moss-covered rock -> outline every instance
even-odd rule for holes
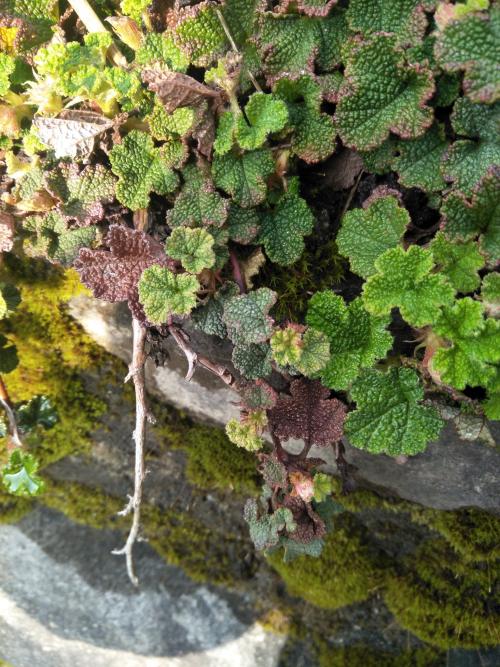
[[[407,561],[405,572],[389,577],[385,593],[386,604],[401,625],[423,640],[443,648],[459,647],[466,648],[478,648],[496,645],[500,640],[500,569],[498,563],[470,563],[460,557],[443,538],[426,541]]]
[[[37,457],[41,468],[71,453],[85,451],[89,445],[89,435],[106,409],[105,401],[86,390],[81,373],[88,369],[98,367],[104,363],[104,353],[70,316],[66,308],[67,299],[81,290],[77,274],[71,271],[65,272],[59,271],[43,263],[27,264],[16,258],[14,263],[3,265],[0,272],[0,280],[15,283],[21,292],[22,301],[12,316],[0,322],[0,332],[8,337],[17,347],[20,365],[5,377],[10,396],[14,402],[28,400],[39,393],[49,397],[57,410],[59,421],[50,431],[38,430],[27,438],[30,448]]]
[[[377,650],[370,646],[361,645],[345,646],[331,648],[325,642],[321,642],[319,647],[318,656],[320,667],[435,667],[443,667],[447,658],[442,651],[431,647],[420,648],[398,653]]]
[[[0,524],[5,523],[14,523],[19,520],[28,512],[33,508],[33,501],[32,499],[19,496],[13,496],[9,494],[0,486]]]
[[[156,404],[154,410],[158,423],[154,430],[160,442],[169,448],[182,449],[187,455],[186,477],[193,486],[207,490],[231,491],[243,495],[256,495],[259,491],[261,483],[256,467],[257,463],[255,456],[231,443],[222,429],[195,423],[172,408]]]
[[[464,559],[471,561],[482,561],[486,560],[493,561],[500,559],[500,518],[486,512],[473,508],[469,508],[453,511],[441,511],[415,508],[412,512],[412,517],[415,521],[423,523],[433,530],[440,533]]]
[[[272,566],[282,577],[290,594],[298,596],[319,607],[326,609],[335,609],[365,600],[383,584],[386,575],[385,568],[387,563],[383,553],[370,544],[367,531],[353,515],[342,513],[336,518],[333,531],[327,536],[322,554],[318,559],[302,556],[289,563],[284,563],[279,552],[270,555],[268,560]]]

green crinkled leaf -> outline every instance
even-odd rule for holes
[[[500,58],[500,8],[496,4],[491,7],[490,13],[476,13],[468,14],[463,18],[449,23],[438,37],[435,49],[436,58],[441,66],[446,70],[452,72],[461,70],[465,71],[463,86],[466,95],[474,102],[490,104],[500,99],[500,69],[498,65]]]
[[[434,86],[432,74],[422,66],[406,64],[403,51],[396,48],[396,38],[382,34],[371,36],[368,40],[353,40],[346,49],[347,55],[345,73],[345,81],[340,92],[340,98],[334,119],[341,138],[346,145],[362,150],[368,150],[381,144],[391,131],[405,139],[415,138],[421,135],[432,122],[433,110],[425,104],[433,94]]]
[[[447,107],[452,105],[459,96],[461,88],[461,80],[459,75],[454,73],[444,73],[436,78],[436,91],[433,102],[436,107]]]
[[[443,172],[446,179],[453,182],[454,187],[467,195],[471,194],[476,186],[492,167],[500,163],[500,144],[499,140],[500,104],[486,105],[473,104],[468,98],[462,97],[456,101],[451,118],[453,128],[458,135],[469,137],[469,139],[457,139],[450,147],[444,157],[443,164]]]
[[[216,12],[216,3],[204,0],[196,5],[184,7],[176,4],[174,9],[170,10],[167,15],[167,20],[174,42],[185,54],[193,65],[200,67],[207,67],[219,57],[224,55],[229,48],[229,42]]]
[[[243,344],[237,343],[234,348],[232,355],[232,360],[235,367],[245,378],[252,380],[266,377],[270,375],[272,371],[271,360],[271,350],[268,343],[257,343]]]
[[[264,71],[269,82],[276,80],[285,74],[294,77],[307,71],[312,72],[315,62],[321,71],[328,71],[340,64],[340,49],[348,34],[344,11],[336,11],[326,18],[302,16],[292,14],[282,15],[263,13],[260,18],[260,25],[255,37],[263,63]]]
[[[263,445],[263,440],[255,431],[252,425],[248,423],[242,423],[235,419],[231,419],[226,426],[226,433],[230,441],[242,448],[248,451],[253,452],[260,450]]]
[[[56,168],[45,175],[46,188],[60,201],[57,205],[56,210],[65,220],[76,222],[79,226],[83,227],[99,221],[104,215],[104,204],[112,202],[115,194],[115,178],[102,164],[88,165],[80,172],[77,163],[69,163],[61,162]]]
[[[116,188],[116,197],[123,204],[133,210],[148,208],[150,191],[165,195],[175,190],[178,185],[178,177],[166,164],[162,158],[160,150],[154,146],[152,138],[146,133],[138,130],[131,130],[124,138],[122,143],[113,147],[109,155],[113,172],[120,178]]]
[[[428,192],[443,190],[446,186],[441,170],[441,165],[444,154],[450,144],[445,137],[443,125],[435,124],[420,137],[416,139],[398,142],[398,148],[399,156],[392,161],[392,168],[399,173],[399,182],[407,188],[416,187]]]
[[[194,229],[182,227],[178,227],[173,230],[171,236],[167,239],[166,246],[166,251],[169,256],[180,261],[184,269],[189,272],[196,274],[201,272],[205,268],[211,268],[215,262],[215,254],[213,249],[214,243],[214,238],[204,229]]]
[[[285,103],[271,94],[258,93],[253,94],[245,107],[245,112],[246,120],[242,114],[237,118],[235,127],[236,131],[236,138],[240,146],[246,150],[253,150],[263,145],[268,135],[283,129],[287,122],[288,118],[288,112]]]
[[[321,555],[324,545],[324,540],[320,538],[315,538],[308,542],[298,542],[297,540],[281,536],[280,535],[279,546],[283,548],[283,563],[289,563],[301,556],[307,556],[317,558]]]
[[[318,372],[325,368],[330,358],[330,343],[328,337],[323,333],[312,328],[308,328],[302,337],[302,351],[299,359],[295,364],[295,368],[306,377],[313,378],[317,376]]]
[[[11,314],[17,307],[21,301],[20,293],[16,286],[12,284],[0,282],[0,319],[3,319]]]
[[[14,495],[25,496],[36,496],[43,492],[44,488],[44,482],[36,473],[38,469],[38,463],[32,455],[28,454],[17,448],[11,453],[8,464],[3,468],[2,475],[3,482],[8,491]]]
[[[454,289],[442,275],[432,273],[434,265],[431,252],[413,244],[406,252],[401,246],[388,250],[375,261],[377,273],[368,278],[363,287],[363,302],[368,311],[376,315],[389,314],[393,307],[398,307],[403,318],[412,326],[420,327],[435,321],[440,306],[451,302],[454,295]]]
[[[462,241],[479,238],[479,244],[481,249],[494,264],[500,259],[500,200],[498,196],[500,181],[500,167],[492,167],[474,190],[471,198],[467,198],[463,193],[453,191],[445,200],[441,209],[443,217],[442,229],[446,237],[454,241]]]
[[[10,75],[14,72],[15,68],[15,60],[13,56],[4,53],[0,53],[0,96],[4,95],[9,91],[10,87]]]
[[[219,117],[218,122],[216,136],[213,146],[214,151],[216,155],[224,155],[230,151],[234,144],[235,122],[235,117],[231,111],[225,111]]]
[[[140,23],[143,14],[151,4],[152,4],[153,0],[121,0],[120,4],[120,8],[123,13],[124,14],[131,17],[136,21]]]
[[[155,265],[148,268],[143,272],[138,284],[140,302],[149,321],[154,324],[160,324],[165,323],[169,314],[185,315],[189,313],[196,304],[196,293],[199,288],[199,284],[195,276],[184,274],[175,274],[165,267]]]
[[[98,229],[96,225],[92,225],[87,227],[68,231],[57,236],[52,245],[47,257],[64,266],[69,267],[77,257],[80,249],[87,247],[91,247],[97,238]]]
[[[227,300],[240,293],[236,284],[232,282],[226,282],[207,303],[196,308],[192,313],[192,318],[196,327],[208,335],[214,335],[225,339],[227,335],[227,330],[223,320],[223,315],[224,305]]]
[[[372,366],[377,360],[385,357],[392,344],[392,335],[385,329],[389,322],[389,317],[376,317],[368,313],[363,306],[362,298],[357,298],[347,306],[342,298],[330,291],[323,291],[315,294],[310,300],[306,320],[310,327],[324,333],[330,341],[330,359],[321,372],[322,383],[332,389],[346,389],[353,380],[358,376],[360,369]]]
[[[289,325],[282,329],[277,329],[271,337],[270,342],[273,358],[280,366],[285,367],[289,365],[293,366],[299,361],[302,351],[302,338],[300,330],[296,327]]]
[[[259,231],[260,225],[260,218],[259,213],[255,208],[243,209],[233,203],[230,207],[227,221],[227,225],[230,239],[238,243],[245,244],[251,243],[256,237]]]
[[[346,15],[348,24],[351,30],[363,33],[364,37],[376,32],[393,33],[397,39],[397,43],[406,46],[419,43],[423,38],[427,25],[427,20],[425,14],[425,9],[432,9],[433,2],[424,2],[420,0],[351,0]]]
[[[425,450],[428,442],[438,438],[443,424],[435,408],[420,405],[424,395],[418,375],[414,370],[406,368],[393,368],[385,374],[373,369],[366,370],[356,379],[351,388],[350,395],[357,405],[356,410],[348,414],[345,424],[345,431],[352,445],[373,453],[384,453],[391,456],[406,455],[414,455]]]
[[[291,145],[292,151],[306,162],[311,163],[322,161],[331,155],[335,148],[335,129],[331,116],[321,111],[322,92],[321,85],[308,75],[304,75],[295,79],[285,78],[280,79],[275,87],[275,95],[287,104],[289,119],[289,125],[293,130]]]
[[[238,155],[231,152],[224,155],[215,155],[212,165],[212,172],[216,186],[228,193],[238,205],[244,208],[250,208],[264,201],[267,191],[267,180],[273,173],[275,168],[274,161],[271,151],[265,149],[261,149]]]
[[[247,344],[264,342],[271,336],[273,329],[273,319],[267,314],[276,301],[276,293],[267,288],[260,288],[249,293],[233,297],[225,303],[223,318],[227,328],[229,338],[236,344]]]
[[[257,502],[253,499],[248,499],[245,505],[244,512],[245,521],[249,524],[250,536],[257,550],[267,549],[277,545],[280,539],[279,532],[283,530],[293,532],[296,527],[291,510],[287,508],[281,507],[271,514],[264,514],[259,518]]]
[[[187,165],[183,171],[184,184],[180,193],[176,198],[174,206],[167,214],[167,223],[172,227],[197,227],[206,226],[221,227],[227,218],[228,202],[221,197],[215,190],[213,183],[207,174],[193,165]]]
[[[360,154],[363,160],[365,170],[371,173],[382,175],[392,171],[392,167],[393,161],[397,153],[398,145],[396,138],[391,135],[383,141],[381,145],[374,149],[367,151],[361,151]]]
[[[365,208],[354,209],[346,213],[342,220],[342,226],[337,236],[336,242],[340,253],[349,258],[352,271],[365,278],[375,273],[375,260],[387,250],[398,245],[410,220],[409,214],[404,207],[400,206],[396,196],[383,196],[370,200]]]
[[[314,486],[314,500],[318,503],[322,502],[328,497],[332,494],[333,488],[332,477],[324,473],[316,473],[313,478]]]
[[[451,343],[450,347],[438,349],[432,357],[431,362],[432,367],[439,375],[442,382],[461,390],[468,386],[481,386],[486,387],[491,380],[495,378],[496,370],[492,364],[500,362],[500,322],[491,318],[483,319],[484,305],[468,297],[459,300],[453,305],[442,309],[433,327],[434,332]]]
[[[19,362],[16,345],[10,343],[8,339],[2,334],[0,334],[0,373],[8,373],[13,371],[18,366]]]
[[[443,233],[439,232],[431,243],[429,247],[433,255],[434,261],[439,268],[440,273],[443,273],[455,290],[465,293],[474,291],[480,285],[480,279],[478,271],[484,267],[485,260],[479,251],[476,243],[472,242],[461,243],[448,241]]]
[[[183,73],[185,73],[189,65],[189,59],[175,44],[171,36],[167,33],[162,33],[148,32],[144,37],[142,45],[137,51],[135,55],[135,62],[140,65],[148,65],[156,62],[166,65],[169,69]]]
[[[483,279],[481,287],[481,299],[485,306],[488,313],[493,316],[498,317],[500,314],[500,273],[492,273],[485,276]]]
[[[285,266],[291,265],[299,259],[304,249],[303,236],[311,233],[314,226],[314,218],[305,200],[292,193],[286,193],[280,199],[274,208],[263,213],[261,221],[261,227],[258,241],[264,245],[267,255],[272,262]]]
[[[18,425],[22,431],[26,433],[34,430],[37,426],[41,426],[47,430],[53,428],[59,419],[57,412],[50,399],[46,396],[40,395],[23,404],[16,409],[18,420]]]
[[[169,113],[167,111],[164,105],[157,101],[151,113],[146,116],[153,137],[158,140],[164,141],[172,139],[173,135],[177,135],[182,138],[189,133],[195,122],[196,115],[194,110],[189,107],[180,107]]]

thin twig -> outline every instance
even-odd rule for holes
[[[229,387],[233,387],[236,383],[236,379],[226,367],[212,362],[204,356],[200,355],[193,350],[185,333],[173,324],[168,324],[169,331],[179,347],[185,355],[188,362],[188,370],[186,376],[186,380],[191,380],[195,370],[198,365],[208,370],[217,376]]]
[[[7,389],[2,377],[0,375],[0,404],[5,411],[9,422],[11,443],[16,447],[24,447],[19,433],[16,417],[11,405],[11,403]]]
[[[216,13],[226,35],[230,43],[233,50],[237,53],[241,55],[241,53],[236,44],[233,38],[228,26],[222,13],[219,9],[215,9]],[[259,92],[263,92],[261,87],[255,78],[252,72],[248,68],[247,72],[248,76],[255,88]]]
[[[146,356],[145,352],[146,330],[135,317],[132,322],[133,334],[133,348],[132,361],[125,382],[132,378],[134,383],[136,403],[136,422],[133,437],[135,444],[135,459],[134,492],[127,505],[119,515],[124,516],[133,511],[132,523],[124,548],[111,552],[116,555],[125,555],[128,575],[131,581],[136,587],[139,583],[134,571],[133,556],[133,547],[138,538],[140,524],[142,493],[142,487],[145,475],[144,464],[144,445],[146,429],[147,413],[145,390],[145,373],[144,368]]]
[[[91,33],[108,32],[106,28],[90,5],[87,0],[67,0],[86,28]],[[125,67],[127,65],[127,61],[125,57],[114,43],[112,43],[108,51],[108,56],[114,65],[121,67]]]
[[[244,277],[241,271],[241,268],[238,259],[234,250],[230,250],[230,258],[233,276],[233,277],[239,288],[241,294],[247,293],[247,290]]]
[[[339,219],[342,220],[350,205],[358,187],[362,176],[365,171],[361,170],[356,179],[356,180],[351,189],[345,204],[343,208]]]

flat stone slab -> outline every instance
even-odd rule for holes
[[[285,639],[265,632],[253,617],[249,603],[243,596],[193,582],[178,568],[167,564],[145,543],[136,548],[136,564],[142,583],[136,590],[127,579],[123,558],[111,556],[110,551],[121,544],[122,537],[115,531],[101,531],[75,524],[59,513],[43,508],[33,512],[16,525],[0,525],[0,657],[16,667],[150,667],[275,667]]]
[[[500,514],[500,451],[481,442],[461,441],[453,425],[447,425],[438,441],[430,444],[425,452],[409,459],[405,465],[398,465],[393,458],[382,455],[373,455],[350,446],[346,443],[346,459],[357,468],[356,478],[365,485],[377,487],[386,492],[435,509],[456,509],[464,507],[475,507]],[[152,362],[148,362],[148,387],[164,401],[186,411],[198,420],[225,425],[229,419],[238,415],[238,410],[234,405],[236,394],[225,387],[218,379],[203,369],[197,369],[191,382],[185,382],[186,362],[174,344],[168,346],[170,357],[167,367],[156,368]],[[109,304],[84,296],[71,300],[70,311],[91,337],[108,351],[128,362],[130,358],[131,340],[130,316],[124,304]],[[218,345],[212,337],[197,335],[195,348],[219,362],[226,363],[230,358],[230,349],[222,342]],[[496,442],[500,441],[500,422],[491,422],[490,429]],[[329,462],[331,472],[335,470],[332,451]],[[312,448],[311,457],[318,450]]]

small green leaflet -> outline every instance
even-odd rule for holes
[[[44,482],[36,473],[38,469],[38,463],[32,455],[28,454],[17,448],[11,453],[8,464],[3,468],[2,477],[4,485],[11,494],[22,496],[36,496],[43,492],[44,488]]]
[[[152,324],[161,324],[166,322],[169,314],[185,315],[189,313],[196,304],[196,293],[199,288],[199,283],[195,276],[184,274],[175,274],[167,268],[155,265],[146,269],[141,276],[138,286],[140,303],[143,305],[146,316]]]
[[[214,240],[212,236],[204,229],[193,229],[182,227],[173,229],[171,236],[167,239],[166,246],[166,251],[168,255],[174,259],[180,260],[183,267],[186,271],[195,274],[199,273],[205,268],[211,268],[215,262],[215,254],[213,250]]]

